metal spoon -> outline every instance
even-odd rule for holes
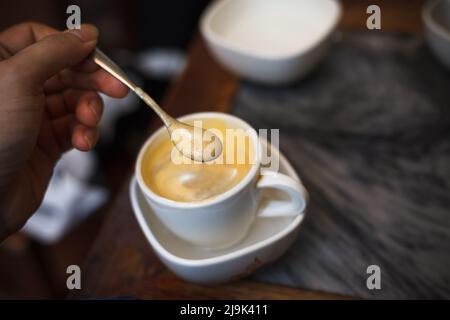
[[[222,144],[219,138],[211,132],[207,135],[206,130],[189,125],[175,119],[169,115],[146,93],[139,87],[130,80],[123,70],[100,50],[96,48],[93,58],[94,62],[107,71],[127,86],[133,91],[160,117],[168,131],[172,142],[175,146],[183,155],[196,161],[206,162],[216,159],[222,152]],[[208,142],[204,137],[209,136]]]

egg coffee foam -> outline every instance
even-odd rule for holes
[[[240,128],[233,127],[231,123],[217,119],[204,119],[200,121],[185,121],[189,124],[202,127],[220,138],[222,142],[222,154],[216,159],[206,163],[197,162],[183,156],[174,146],[168,136],[147,148],[144,153],[141,170],[144,182],[153,192],[165,198],[182,202],[198,202],[208,200],[229,190],[235,186],[247,175],[255,161],[255,151],[250,131]]]

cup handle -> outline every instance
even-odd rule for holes
[[[257,189],[271,188],[279,190],[285,193],[290,197],[289,201],[282,201],[285,203],[280,203],[281,201],[269,200],[264,206],[260,208],[257,214],[260,217],[272,217],[295,216],[302,213],[306,207],[306,204],[308,200],[308,194],[306,190],[300,182],[284,174],[272,171],[265,171],[263,175],[261,175],[256,185]]]

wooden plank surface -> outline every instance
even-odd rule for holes
[[[299,290],[248,281],[242,281],[220,286],[204,286],[187,283],[177,277],[161,264],[142,233],[134,217],[129,200],[127,182],[116,200],[108,218],[102,228],[86,262],[82,267],[83,273],[82,290],[74,293],[71,298],[127,296],[150,299],[205,299],[209,298],[224,299],[321,299],[340,298],[339,296]],[[200,38],[196,38],[190,50],[188,63],[183,73],[173,86],[163,104],[170,113],[177,116],[182,114],[205,110],[227,111],[232,97],[238,85],[238,79],[224,70],[213,61]],[[156,121],[151,127],[161,126]]]
[[[307,291],[243,280],[221,286],[204,286],[187,283],[177,277],[161,264],[143,235],[133,215],[128,194],[128,181],[117,198],[100,232],[88,258],[82,267],[83,277],[82,290],[72,293],[69,298],[128,296],[146,299],[300,299],[339,299],[344,297],[331,294]],[[184,71],[171,88],[163,102],[164,108],[171,114],[175,116],[201,111],[216,111],[227,112],[232,98],[239,85],[238,79],[218,65],[209,54],[202,40],[196,36],[190,49],[188,62]],[[379,1],[378,3],[382,9],[383,31],[417,32],[421,30],[420,11],[423,0],[412,0],[410,1]],[[365,30],[366,8],[371,3],[367,1],[348,0],[344,2],[344,15],[340,25],[344,28]],[[156,120],[150,127],[151,132],[162,124]]]
[[[86,263],[82,268],[82,290],[74,292],[71,298],[114,297],[133,297],[143,299],[339,299],[343,297],[328,294],[306,291],[243,280],[224,285],[214,286],[206,286],[187,283],[176,276],[163,265],[154,253],[141,231],[130,208],[127,185],[116,200],[110,217],[106,222]]]

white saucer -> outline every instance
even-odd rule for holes
[[[304,211],[297,216],[278,218],[258,218],[250,230],[248,235],[241,243],[229,248],[218,250],[210,250],[194,246],[180,239],[169,231],[165,227],[153,213],[138,186],[134,176],[130,185],[130,197],[134,213],[143,232],[150,244],[165,265],[180,277],[188,281],[200,283],[220,283],[234,280],[247,275],[263,265],[275,260],[283,254],[295,239],[304,216]],[[290,176],[299,181],[298,175],[284,156],[276,149],[272,147],[272,157],[278,157],[280,166],[279,171]],[[283,195],[267,189],[264,196],[281,202],[285,201]]]

